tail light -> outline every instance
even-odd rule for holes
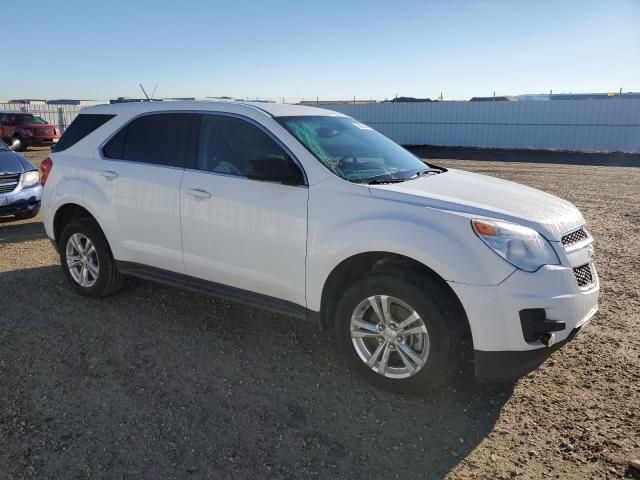
[[[42,172],[40,181],[43,186],[44,186],[53,166],[53,163],[50,157],[48,157],[44,160],[43,160],[40,166],[41,172]]]

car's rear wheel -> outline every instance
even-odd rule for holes
[[[338,305],[335,327],[338,341],[343,351],[355,367],[365,378],[379,387],[398,392],[421,392],[438,385],[440,381],[456,363],[461,353],[460,318],[450,296],[434,281],[426,276],[399,273],[372,274],[351,286],[343,295]]]
[[[72,222],[64,229],[60,237],[59,248],[61,265],[68,281],[81,294],[92,297],[104,297],[114,293],[122,287],[123,277],[118,271],[117,266],[107,242],[95,221],[88,219],[81,219]]]

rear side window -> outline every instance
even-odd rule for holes
[[[195,116],[191,114],[177,113],[149,114],[135,119],[121,130],[107,142],[103,149],[103,153],[106,158],[133,161],[166,166],[185,167],[191,124]]]
[[[55,152],[59,152],[69,148],[104,124],[116,115],[96,114],[81,114],[76,117],[68,128],[67,128],[54,149]]]

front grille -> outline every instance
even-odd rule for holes
[[[579,287],[586,287],[594,283],[592,270],[590,264],[587,264],[574,268],[573,269],[574,273]]]
[[[54,133],[52,129],[40,129],[36,131],[37,135],[45,136],[49,136],[54,135]]]
[[[562,242],[563,246],[567,247],[579,242],[588,238],[588,235],[583,227],[562,237]]]
[[[0,194],[12,192],[17,186],[20,178],[20,174],[9,174],[7,175],[0,175]]]

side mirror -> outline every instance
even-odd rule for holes
[[[262,159],[250,160],[247,171],[247,177],[251,179],[267,181],[278,182],[289,185],[299,185],[303,183],[303,179],[300,170],[288,156],[272,156]]]

